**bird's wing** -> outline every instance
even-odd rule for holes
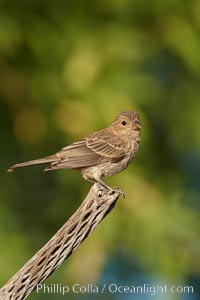
[[[102,130],[104,131],[100,131],[95,134],[93,134],[87,138],[86,139],[86,143],[88,148],[89,148],[96,153],[101,156],[101,162],[109,161],[112,162],[117,162],[123,158],[124,158],[125,154],[125,150],[123,146],[123,142],[120,138],[120,137],[114,135],[108,131],[106,130]]]
[[[101,158],[101,156],[91,149],[87,147],[85,138],[84,140],[79,141],[72,144],[63,148],[58,152],[57,151],[56,156],[60,158],[59,160],[50,164],[45,170],[53,170],[61,168],[71,168],[76,169],[93,166],[98,164]]]
[[[80,141],[74,143],[66,147],[61,149],[60,151],[56,153],[56,156],[60,158],[59,160],[50,164],[45,170],[53,170],[63,168],[68,168],[79,169],[97,165],[102,163],[111,162],[117,162],[121,160],[125,155],[125,151],[123,147],[123,144],[119,137],[114,137],[110,132],[105,132],[105,134],[101,131],[95,133]]]

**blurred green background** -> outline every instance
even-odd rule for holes
[[[200,299],[200,293],[200,88],[200,1],[168,0],[133,0],[56,1],[22,0],[0,0],[0,122],[1,144],[0,193],[0,285],[4,284],[64,223],[78,207],[92,185],[83,180],[80,174],[70,170],[60,170],[43,174],[41,167],[20,170],[8,175],[5,170],[14,163],[41,157],[54,153],[62,147],[108,125],[121,110],[131,109],[140,112],[142,125],[142,141],[134,162],[126,171],[106,180],[108,184],[120,187],[127,195],[126,201],[120,199],[112,212],[66,262],[45,283],[60,283],[71,287],[76,283],[84,284],[91,283],[97,284],[114,283],[121,285],[165,284],[176,285],[193,285],[194,294],[158,294],[153,299]],[[151,299],[149,294],[117,294],[95,295],[96,299]],[[45,295],[33,293],[29,299],[60,299],[58,294]],[[89,299],[94,295],[72,294],[71,299]]]

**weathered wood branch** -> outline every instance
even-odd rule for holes
[[[55,271],[62,263],[66,259],[70,256],[73,252],[113,208],[119,196],[120,192],[117,190],[108,190],[96,183],[91,188],[88,194],[83,202],[74,214],[70,218],[57,232],[22,268],[0,289],[0,300],[19,300],[27,298],[30,293],[32,293],[39,283],[41,283]]]

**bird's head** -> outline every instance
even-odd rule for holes
[[[140,119],[140,117],[138,113],[133,111],[124,111],[122,112],[116,116],[112,124],[110,125],[114,128],[113,129],[119,132],[123,135],[131,135],[135,133],[137,135],[139,135],[141,126]]]

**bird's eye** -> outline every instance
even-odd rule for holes
[[[121,123],[124,127],[127,123],[127,122],[123,120]]]

